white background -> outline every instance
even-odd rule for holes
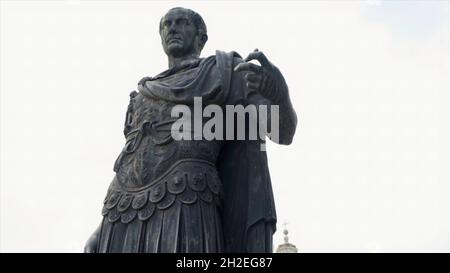
[[[202,15],[208,27],[209,38],[202,56],[212,55],[216,49],[228,51],[235,50],[244,57],[257,47],[282,71],[289,85],[292,100],[300,121],[292,146],[269,145],[269,161],[279,219],[278,231],[274,238],[275,246],[282,242],[282,223],[287,220],[291,241],[303,252],[340,251],[450,251],[450,106],[450,1],[266,1],[190,2],[100,1],[1,1],[1,78],[1,160],[0,245],[2,251],[78,252],[100,221],[102,201],[113,175],[113,164],[124,143],[122,132],[128,96],[143,76],[155,75],[167,68],[167,61],[161,47],[158,32],[158,21],[169,8],[179,6],[194,9]]]

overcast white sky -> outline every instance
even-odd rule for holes
[[[450,251],[450,1],[246,1],[217,2],[73,1],[2,1],[0,26],[1,154],[0,247],[1,251],[79,252],[101,219],[100,212],[104,195],[113,176],[113,164],[124,143],[122,128],[129,94],[143,76],[155,75],[167,68],[167,61],[161,47],[158,32],[159,18],[173,6],[189,7],[200,13],[207,24],[209,38],[202,56],[212,55],[216,49],[237,51],[244,57],[255,48],[265,52],[268,57],[284,73],[300,123],[292,146],[269,145],[269,161],[279,219],[278,231],[273,239],[276,246],[282,241],[282,223],[287,220],[291,241],[303,252],[340,251]]]

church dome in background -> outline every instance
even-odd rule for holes
[[[283,232],[284,236],[284,243],[279,245],[276,251],[276,253],[297,253],[298,251],[297,247],[289,242],[288,235],[288,231],[286,227],[285,228]]]

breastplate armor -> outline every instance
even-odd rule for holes
[[[191,204],[200,199],[206,202],[214,202],[220,206],[222,197],[222,187],[215,164],[222,144],[220,141],[195,140],[183,140],[175,141],[171,135],[171,126],[176,119],[171,117],[171,110],[175,105],[167,101],[153,99],[136,92],[132,92],[129,106],[127,112],[124,133],[126,137],[126,144],[116,161],[114,167],[116,174],[111,184],[104,202],[102,214],[111,222],[120,220],[124,223],[128,223],[137,217],[142,220],[149,219],[155,209],[168,209],[178,198],[181,203]]]
[[[221,141],[193,140],[184,140],[174,141],[171,135],[171,127],[177,118],[171,118],[171,111],[175,104],[167,101],[154,99],[133,91],[130,95],[130,103],[128,108],[124,132],[126,137],[126,143],[114,166],[118,183],[125,188],[138,188],[149,184],[159,177],[178,161],[184,159],[200,159],[214,164],[220,151]]]

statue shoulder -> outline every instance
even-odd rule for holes
[[[243,62],[243,60],[239,53],[235,52],[237,51],[224,52],[226,51],[216,50],[216,55],[215,55],[217,60],[226,60],[225,62],[233,64],[237,64],[241,62]]]

